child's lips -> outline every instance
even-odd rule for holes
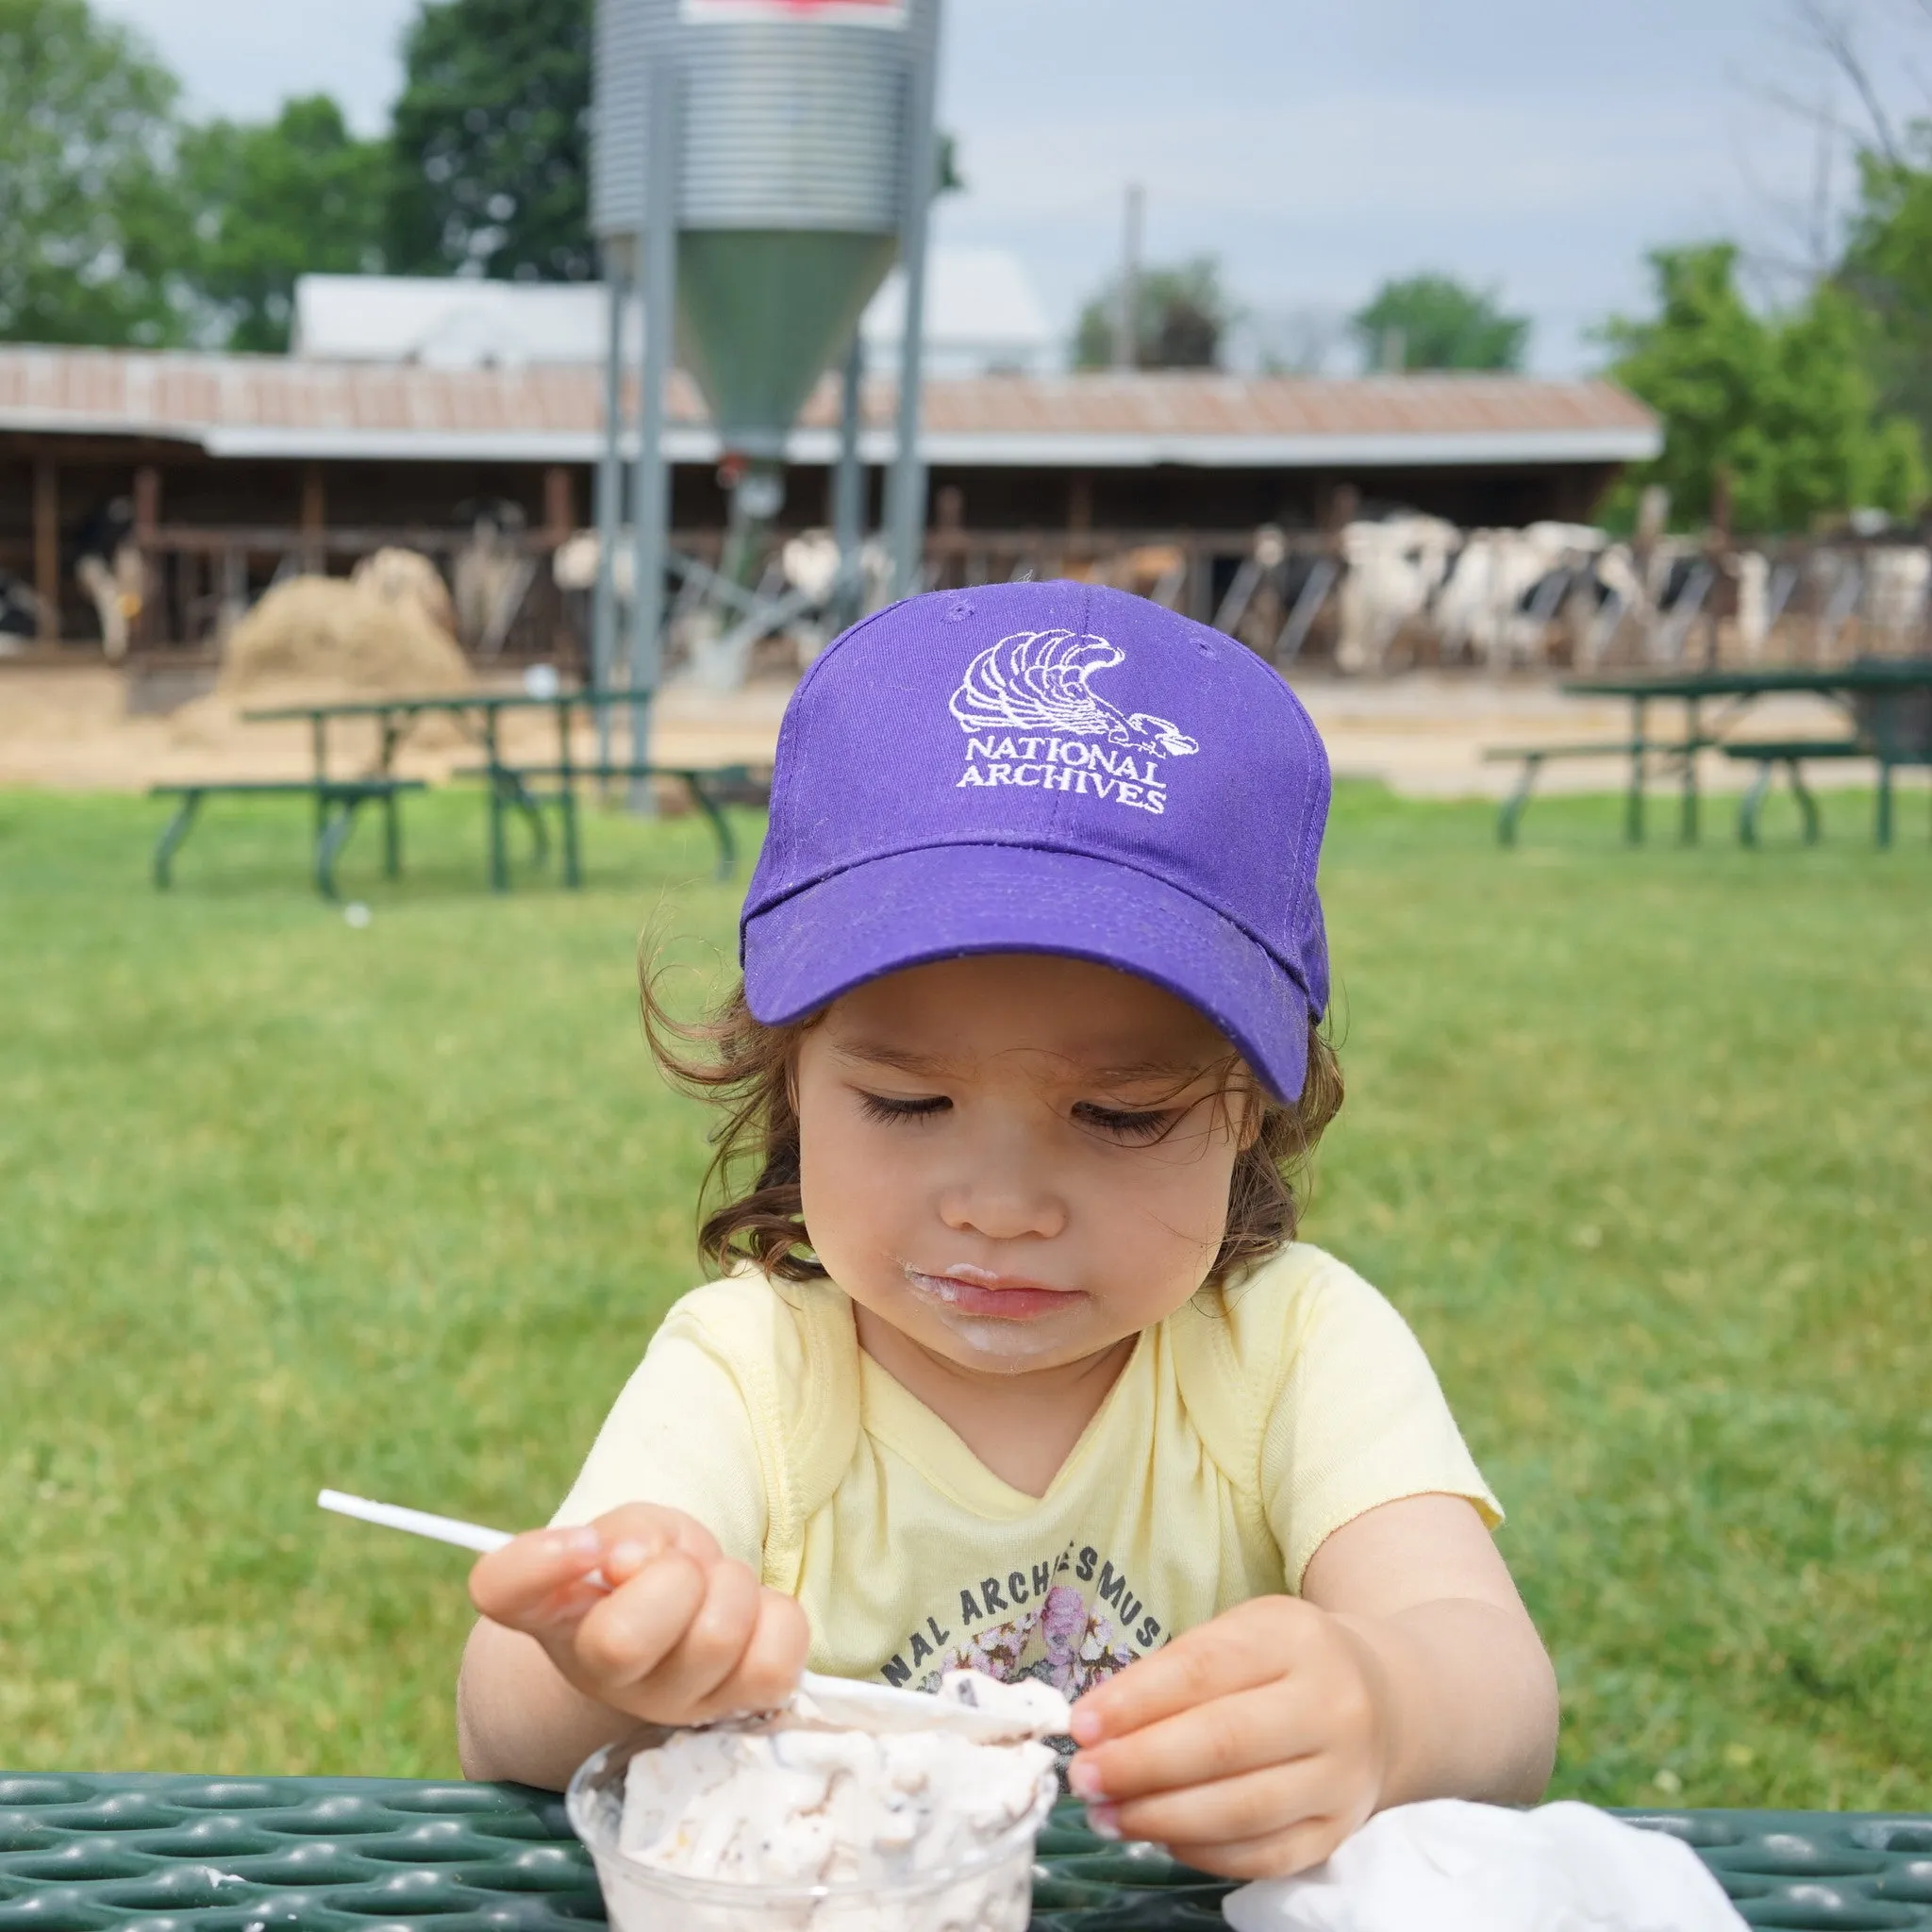
[[[907,1264],[903,1272],[915,1290],[959,1313],[974,1317],[1025,1322],[1062,1312],[1085,1298],[1078,1291],[1057,1290],[1026,1278],[997,1275],[988,1271],[964,1269],[942,1275],[928,1274]]]

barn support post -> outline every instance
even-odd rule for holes
[[[1093,523],[1092,478],[1091,471],[1074,471],[1068,480],[1067,529],[1070,533],[1086,534],[1091,530]]]
[[[1196,622],[1207,623],[1211,616],[1212,559],[1195,533],[1189,531],[1185,539],[1186,568],[1183,610],[1186,615]]]
[[[325,571],[326,489],[324,472],[320,463],[310,462],[304,465],[302,476],[300,525],[302,539],[302,567],[306,574],[320,575]]]
[[[38,603],[37,638],[42,644],[58,644],[60,635],[60,600],[58,466],[50,458],[42,458],[34,464],[32,503],[35,591]]]
[[[564,465],[546,466],[543,475],[544,519],[541,539],[543,555],[550,560],[553,584],[555,560],[558,552],[575,531],[576,510],[574,472]],[[565,655],[570,642],[568,626],[552,624],[548,645],[554,657]],[[532,559],[533,572],[541,566],[538,559]]]
[[[670,472],[663,446],[675,324],[678,211],[680,73],[668,50],[652,68],[643,256],[644,330],[640,438],[635,485],[636,541],[630,674],[631,752],[630,809],[636,815],[649,815],[655,802],[651,781],[641,771],[648,758],[652,703],[659,671],[670,518]]]
[[[246,551],[235,542],[225,542],[220,549],[220,602],[217,627],[217,642],[225,649],[230,632],[246,613],[248,607],[248,558]]]
[[[927,477],[920,450],[924,304],[929,211],[936,182],[935,97],[942,0],[924,0],[909,30],[922,35],[909,78],[905,194],[901,234],[901,257],[905,279],[904,321],[900,360],[896,455],[891,480],[890,527],[896,592],[903,597],[916,590],[922,561]]]
[[[591,615],[590,681],[593,692],[605,692],[612,686],[618,629],[615,584],[615,556],[625,511],[622,443],[625,427],[623,381],[625,352],[623,319],[633,279],[633,255],[627,242],[613,241],[605,243],[604,260],[607,299],[607,325],[603,435],[595,481],[595,518],[598,535],[598,559]],[[599,769],[609,770],[613,719],[609,706],[600,703],[594,707]]]
[[[832,519],[842,575],[834,602],[833,622],[841,631],[861,616],[864,595],[860,552],[864,541],[866,473],[860,459],[864,348],[861,333],[856,329],[843,366],[839,454],[834,475]]]
[[[133,494],[134,522],[132,537],[141,560],[140,608],[135,620],[135,641],[146,648],[155,642],[156,618],[161,588],[157,541],[160,510],[160,475],[152,464],[140,466],[135,473]]]
[[[543,541],[547,548],[554,550],[567,541],[575,527],[575,507],[573,472],[564,465],[549,465],[543,473],[544,521]]]

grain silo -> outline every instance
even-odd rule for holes
[[[906,258],[910,299],[900,378],[900,451],[888,512],[903,583],[916,566],[924,494],[916,457],[925,212],[934,177],[933,103],[941,0],[599,0],[591,225],[603,246],[612,294],[605,492],[599,519],[614,538],[624,286],[640,276],[644,303],[643,391],[634,511],[638,544],[631,684],[643,696],[654,683],[669,497],[658,454],[674,325],[677,358],[703,389],[726,453],[741,460],[740,491],[771,503],[788,433],[810,388],[851,341],[860,313],[896,258]],[[601,597],[608,639],[612,600]]]

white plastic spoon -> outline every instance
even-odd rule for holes
[[[1065,1733],[1068,1707],[1048,1686],[1035,1682],[1002,1689],[1009,1691],[1005,1711],[889,1686],[827,1676],[808,1671],[802,1673],[798,1690],[808,1702],[799,1713],[840,1727],[899,1732],[943,1727],[986,1742],[1008,1742]],[[325,1489],[317,1495],[320,1507],[352,1518],[487,1555],[512,1541],[512,1534],[468,1522]],[[608,1589],[599,1572],[588,1580]]]

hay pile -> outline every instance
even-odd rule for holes
[[[240,717],[244,708],[346,702],[405,694],[461,692],[475,688],[475,677],[456,641],[454,606],[443,578],[429,558],[390,547],[362,559],[351,579],[293,576],[270,591],[235,625],[225,642],[214,691],[173,713],[170,735],[176,742],[214,748],[248,731]],[[429,719],[411,735],[425,748],[459,741],[460,734],[445,721]]]
[[[454,691],[472,688],[474,677],[455,640],[454,614],[448,591],[432,562],[416,553],[387,548],[363,560],[351,579],[296,576],[269,591],[235,627],[226,641],[216,693],[260,703],[298,687],[303,698],[380,696],[392,693]]]

